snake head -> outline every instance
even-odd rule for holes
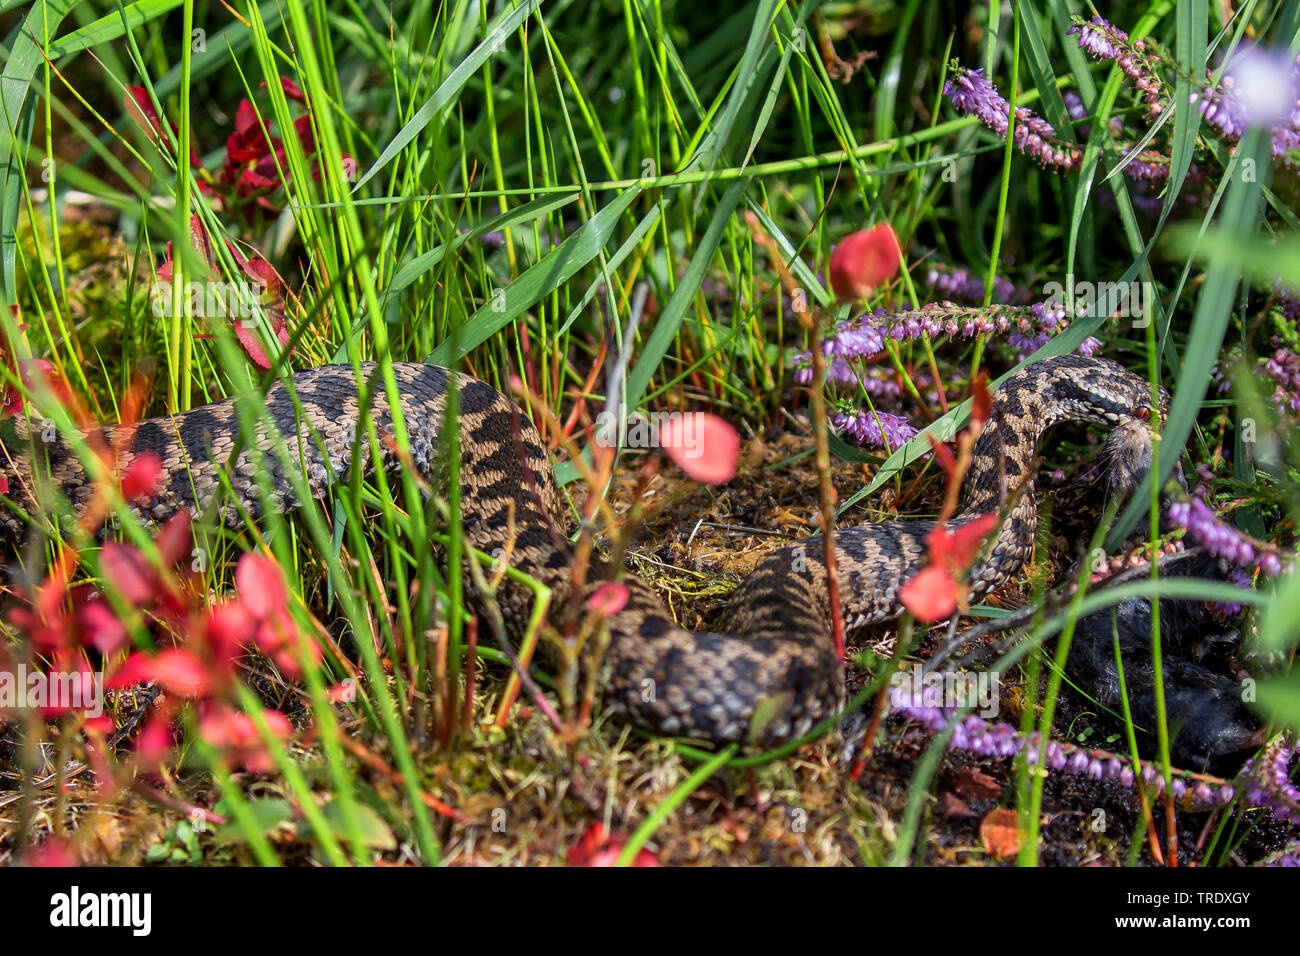
[[[1119,421],[1107,437],[1102,456],[1107,481],[1111,494],[1122,499],[1134,493],[1153,464],[1156,433],[1149,397],[1147,403],[1137,408],[1132,417]],[[1175,451],[1175,462],[1168,485],[1160,491],[1161,504],[1168,503],[1174,482],[1186,492],[1186,483],[1180,459]],[[1164,421],[1168,414],[1169,394],[1162,388],[1160,392],[1160,422]]]
[[[1152,464],[1158,421],[1163,422],[1168,416],[1170,401],[1167,391],[1161,388],[1154,402],[1150,382],[1109,359],[1065,355],[1042,361],[1028,369],[1038,369],[1039,382],[1046,383],[1055,419],[1077,419],[1112,427],[1104,448],[1105,472],[1112,494],[1126,498],[1138,487]],[[1181,470],[1178,466],[1176,473],[1181,480]]]

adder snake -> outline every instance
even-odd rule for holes
[[[693,632],[678,625],[646,583],[627,573],[628,602],[609,618],[607,702],[641,728],[721,742],[743,740],[769,745],[801,735],[837,709],[843,694],[842,666],[834,647],[821,539],[813,536],[767,555],[733,595],[717,632]],[[1150,385],[1112,361],[1074,355],[1043,360],[1012,374],[995,394],[992,413],[977,442],[954,527],[1012,503],[988,557],[976,565],[969,578],[973,597],[1011,580],[1031,553],[1037,522],[1033,469],[1038,437],[1056,422],[1075,420],[1115,426],[1116,440],[1140,451],[1117,457],[1116,483],[1129,486],[1140,472],[1141,449],[1150,447]],[[480,380],[459,376],[460,479],[465,543],[485,553],[507,548],[512,565],[554,589],[553,608],[565,608],[573,558],[566,533],[568,522],[543,439],[507,397]],[[147,450],[163,459],[165,485],[142,516],[158,523],[179,509],[198,513],[220,489],[223,467],[236,497],[256,515],[260,512],[257,456],[236,444],[241,419],[234,399],[103,431],[123,468]],[[371,442],[357,439],[364,413],[383,434],[392,430],[385,388],[374,386],[370,408],[363,413],[352,366],[323,366],[293,375],[293,394],[277,383],[265,396],[265,414],[251,445],[268,452],[281,443],[316,497],[353,466],[369,467]],[[900,588],[925,564],[927,520],[900,520],[835,531],[835,545],[845,622],[850,632],[901,615]],[[441,432],[451,372],[435,366],[398,362],[393,366],[409,441],[409,462],[437,485]],[[5,455],[12,498],[29,514],[40,510],[31,471],[33,448],[47,458],[51,477],[75,509],[85,508],[93,490],[79,460],[61,440],[18,444]],[[506,579],[496,597],[509,627],[521,632],[531,606],[531,592]],[[298,504],[279,455],[267,454],[272,508],[289,511]],[[389,440],[378,443],[385,468],[396,468],[404,457]],[[26,523],[7,509],[0,517],[0,527],[16,537]],[[362,373],[376,383],[371,365]]]

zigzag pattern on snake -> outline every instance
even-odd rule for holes
[[[678,625],[645,582],[626,572],[629,601],[609,618],[607,701],[633,725],[718,742],[749,740],[767,746],[802,735],[840,706],[845,682],[832,637],[822,539],[816,535],[768,554],[732,596],[717,632],[693,632]],[[1044,430],[1067,419],[1113,426],[1111,480],[1121,492],[1131,487],[1150,459],[1149,383],[1110,360],[1072,355],[1042,360],[1011,375],[995,394],[992,414],[976,444],[954,528],[1015,499],[990,551],[969,576],[973,598],[1010,581],[1031,554],[1037,522],[1034,477],[1036,443]],[[481,381],[461,374],[459,423],[463,525],[467,544],[486,553],[505,548],[513,565],[554,589],[553,608],[565,608],[573,557],[566,536],[569,523],[542,437],[506,396]],[[231,463],[241,420],[234,400],[223,401],[174,415],[103,430],[125,469],[133,457],[149,450],[162,458],[167,484],[141,517],[158,523],[180,509],[199,514],[219,489],[223,466],[236,497],[256,516],[261,510],[255,456],[244,447]],[[293,375],[294,397],[279,383],[265,395],[265,412],[275,430],[261,426],[250,444],[266,453],[282,443],[317,497],[352,466],[370,467],[370,442],[356,440],[363,415],[352,366],[322,366]],[[901,615],[900,588],[924,565],[930,520],[899,520],[834,532],[844,619],[850,633]],[[439,488],[439,442],[451,372],[415,362],[393,364],[413,464]],[[29,515],[40,511],[30,456],[39,454],[75,511],[86,508],[92,490],[79,460],[62,441],[3,447],[12,497]],[[520,632],[530,612],[531,592],[506,579],[496,597],[510,629]],[[266,455],[275,510],[290,510],[298,505],[278,456]],[[367,413],[382,434],[391,432],[392,418],[383,387],[376,387]],[[0,528],[16,538],[26,525],[16,514],[2,513]],[[397,468],[401,456],[380,441],[383,468]],[[376,367],[363,364],[363,375],[372,379]],[[227,507],[226,520],[237,521],[237,510]],[[761,705],[764,717],[755,731],[754,718]]]

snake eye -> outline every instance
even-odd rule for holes
[[[1136,410],[1136,417],[1140,420],[1146,421],[1150,419],[1151,415],[1151,411],[1149,407],[1143,406]]]

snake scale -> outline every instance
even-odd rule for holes
[[[633,724],[654,731],[720,742],[749,740],[767,746],[800,736],[839,707],[845,683],[832,635],[822,539],[816,535],[766,555],[733,595],[716,632],[693,632],[678,625],[645,581],[625,572],[629,600],[608,618],[606,701]],[[1037,440],[1044,430],[1067,419],[1112,426],[1110,479],[1122,490],[1135,482],[1150,455],[1149,383],[1109,360],[1067,354],[1028,365],[1008,378],[994,396],[992,414],[976,442],[959,512],[950,529],[1011,503],[993,546],[972,570],[968,583],[975,598],[1012,579],[1031,553],[1037,522],[1034,473]],[[573,558],[567,535],[569,522],[541,435],[509,399],[491,386],[461,373],[458,378],[460,476],[465,543],[485,553],[509,553],[511,564],[554,590],[553,608],[567,607]],[[284,512],[300,504],[283,469],[290,460],[317,497],[352,467],[371,468],[371,442],[357,438],[365,414],[384,436],[392,432],[391,406],[371,364],[361,366],[373,398],[363,414],[353,367],[339,364],[294,373],[292,393],[279,383],[270,388],[253,446],[267,453],[280,446],[289,454],[264,456],[272,490],[264,505]],[[164,465],[164,487],[140,515],[155,524],[182,510],[198,515],[220,489],[223,468],[235,495],[255,517],[262,513],[257,456],[236,444],[241,419],[234,399],[101,431],[123,470],[142,452],[158,454]],[[900,588],[926,563],[928,520],[898,520],[834,532],[844,620],[849,633],[901,615]],[[409,442],[409,458],[388,441],[377,442],[383,467],[393,469],[406,459],[438,488],[441,434],[451,372],[436,366],[398,362],[392,365]],[[41,511],[31,456],[39,454],[74,510],[85,509],[93,491],[79,460],[63,440],[14,442],[3,450],[12,498],[29,515]],[[509,628],[519,635],[531,609],[532,592],[506,578],[496,598]],[[5,509],[0,528],[16,539],[28,523]],[[227,506],[226,521],[238,521],[238,510]]]

